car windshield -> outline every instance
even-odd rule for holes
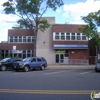
[[[5,62],[11,58],[6,58],[2,60],[1,61]]]
[[[31,60],[31,57],[29,57],[22,60],[25,62],[27,62]]]

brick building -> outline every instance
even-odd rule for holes
[[[38,56],[42,56],[46,58],[49,64],[53,64],[57,63],[64,64],[81,64],[83,63],[88,64],[89,58],[89,42],[87,37],[86,36],[86,35],[79,31],[79,28],[83,27],[81,26],[83,25],[69,24],[56,24],[55,22],[55,18],[53,17],[43,17],[43,19],[47,19],[51,26],[44,32],[39,31],[38,35],[37,36],[37,42],[36,49],[37,47],[36,54]],[[29,57],[29,56],[33,56],[33,49],[34,35],[31,30],[25,29],[21,29],[17,30],[13,29],[9,29],[8,32],[8,41],[5,43],[0,43],[0,54],[2,58],[7,57],[8,53],[9,54],[13,57],[18,56],[22,58]],[[15,52],[14,50],[15,48]]]

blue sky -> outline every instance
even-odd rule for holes
[[[42,16],[47,17],[55,17],[57,25],[58,24],[66,24],[64,23],[73,24],[84,24],[84,21],[81,20],[81,16],[85,16],[89,14],[87,13],[94,12],[100,10],[100,0],[63,0],[64,4],[65,5],[61,7],[56,10],[55,12],[51,10],[49,10]],[[7,41],[8,29],[11,29],[13,25],[17,20],[18,19],[14,16],[10,15],[6,15],[2,13],[3,8],[2,7],[1,5],[0,7],[0,42],[3,41]],[[0,5],[4,3],[4,2],[8,0],[0,0]]]

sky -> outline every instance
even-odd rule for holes
[[[64,4],[62,7],[58,8],[55,12],[50,9],[42,16],[45,17],[55,17],[56,23],[57,24],[67,24],[65,23],[70,24],[85,24],[83,20],[82,21],[81,16],[87,16],[90,12],[94,12],[100,10],[100,0],[63,0]],[[18,18],[13,15],[7,15],[3,13],[3,7],[1,5],[8,0],[0,0],[0,42],[3,41],[7,41],[8,31],[8,29],[11,29],[15,24],[18,19]]]

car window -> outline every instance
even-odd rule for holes
[[[39,58],[36,59],[38,60],[36,61],[41,62],[41,59]]]
[[[100,63],[100,59],[99,59],[97,63]]]
[[[47,61],[43,58],[42,56],[42,60],[45,61]]]
[[[32,60],[32,62],[36,62],[36,58],[32,58],[31,62]]]

